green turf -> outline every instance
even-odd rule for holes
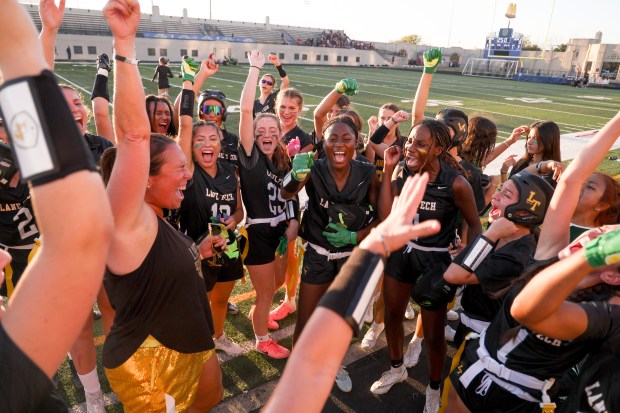
[[[567,86],[518,82],[495,79],[466,77],[450,74],[437,74],[434,79],[426,115],[432,116],[443,107],[459,107],[471,115],[475,113],[490,117],[498,124],[500,139],[506,138],[515,127],[539,120],[552,120],[559,124],[562,134],[601,128],[619,110],[620,94],[616,90],[575,88]],[[352,98],[353,105],[365,119],[375,114],[383,103],[392,102],[409,111],[421,72],[376,68],[358,68],[285,66],[292,86],[303,92],[305,111],[302,115],[301,128],[308,132],[312,129],[312,111],[339,79],[354,76],[360,84],[360,93]],[[284,361],[273,361],[254,351],[222,364],[225,399],[279,377],[284,367]],[[208,80],[203,88],[222,90],[227,95],[230,112],[225,127],[237,134],[239,117],[236,109],[248,68],[241,67],[222,67],[214,77]],[[95,65],[58,63],[55,70],[61,78],[78,86],[88,99],[96,72]],[[252,326],[247,316],[253,298],[239,302],[240,314],[227,317],[225,329],[228,336],[238,342],[253,340]],[[75,391],[66,361],[59,370],[59,392],[71,407],[84,401],[83,393]],[[144,80],[145,93],[157,93],[157,85],[151,81],[154,65],[141,65],[140,70]],[[620,174],[620,162],[607,160],[600,165],[600,170],[614,176]],[[104,392],[110,392],[109,385],[101,367],[101,345],[97,348],[100,378]],[[238,283],[232,295],[238,295],[253,290],[248,277],[246,283]],[[173,97],[180,91],[181,80],[176,78],[171,80]],[[296,320],[293,316],[281,322],[282,327],[290,326]],[[122,412],[122,406],[108,406],[108,412]],[[96,321],[96,335],[101,335],[101,323]],[[278,291],[275,302],[283,299],[283,291]],[[291,339],[287,338],[281,342],[290,349]],[[268,65],[263,73],[276,71]],[[609,153],[620,157],[620,149]],[[406,133],[408,126],[402,125],[402,134]],[[89,129],[94,132],[92,121]]]

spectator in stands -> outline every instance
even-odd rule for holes
[[[156,68],[152,81],[155,81],[156,78],[158,78],[158,94],[168,96],[168,90],[170,86],[168,79],[173,77],[173,74],[168,66],[169,60],[162,56],[159,60],[159,64]]]
[[[271,113],[275,114],[275,104],[277,95],[281,91],[277,87],[277,83],[274,76],[266,72],[261,78],[259,86],[261,94],[259,98],[254,101],[253,112],[254,118],[259,113]],[[289,79],[287,74],[284,70],[276,54],[270,54],[267,59],[272,62],[278,72],[282,82],[281,89],[287,89],[289,85]]]

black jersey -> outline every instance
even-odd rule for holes
[[[438,220],[441,225],[441,229],[437,234],[422,238],[418,238],[415,242],[420,245],[424,246],[440,248],[448,248],[450,243],[454,241],[456,228],[457,216],[459,211],[454,202],[453,185],[457,176],[463,176],[457,170],[448,164],[440,160],[440,170],[434,181],[427,184],[425,194],[421,203],[418,209],[418,213],[413,222],[417,223],[432,219]],[[396,167],[393,177],[395,176],[399,194],[407,178],[414,175],[406,166],[405,162],[401,161]]]
[[[477,209],[479,213],[485,209],[486,205],[483,188],[482,187],[482,175],[481,171],[469,162],[462,159],[460,162],[461,167],[466,170],[470,172],[470,178],[467,180],[472,188]]]
[[[253,115],[255,118],[257,114],[262,113],[270,113],[275,114],[275,104],[277,96],[280,90],[276,89],[266,98],[265,102],[261,104],[259,99],[255,99],[253,107]]]
[[[620,306],[603,302],[596,306],[594,310],[588,312],[588,323],[601,324],[608,332],[601,347],[590,354],[584,363],[577,382],[570,393],[568,398],[561,408],[559,413],[581,413],[620,412],[620,393],[617,388],[620,380]]]
[[[304,148],[307,146],[312,144],[312,140],[310,136],[302,130],[299,126],[296,126],[288,132],[282,136],[281,141],[286,145],[292,140],[296,137],[298,137],[300,142],[300,148]]]
[[[0,243],[0,247],[19,247],[32,249],[34,246],[34,241],[39,235],[39,231],[37,226],[28,186],[26,183],[19,182],[15,188],[4,188],[0,189]]]
[[[112,142],[107,139],[97,135],[93,135],[85,132],[84,137],[86,141],[93,156],[94,162],[98,165],[101,157],[104,151],[109,148],[114,146]]]
[[[129,359],[150,334],[163,345],[173,350],[183,353],[196,353],[214,348],[212,337],[213,323],[201,267],[200,255],[193,241],[173,228],[164,220],[157,217],[158,228],[155,240],[145,259],[137,269],[125,275],[114,275],[106,268],[104,285],[112,306],[116,311],[113,325],[104,345],[103,354],[103,363],[106,368],[116,368]]]
[[[493,294],[509,286],[511,282],[519,276],[535,252],[536,242],[534,235],[529,234],[508,243],[501,248],[492,252],[482,261],[474,272],[480,284],[470,284],[465,286],[461,300],[461,305],[466,315],[477,320],[490,322],[501,308],[501,300],[492,298]],[[459,265],[475,244],[470,244],[454,259],[454,263]]]
[[[212,217],[225,216],[230,216],[236,211],[238,182],[235,167],[231,164],[217,160],[217,174],[212,178],[207,172],[202,169],[198,163],[194,162],[194,171],[192,179],[188,182],[187,187],[183,192],[185,196],[181,206],[181,230],[187,233],[187,235],[195,241],[207,231]]]
[[[501,308],[487,329],[484,339],[484,345],[490,356],[503,364],[508,368],[534,377],[540,380],[559,379],[578,363],[590,352],[597,347],[608,331],[609,326],[601,323],[589,323],[585,333],[573,340],[561,340],[545,336],[530,330],[520,325],[510,314],[510,309],[519,289],[513,287],[507,295]],[[466,356],[468,360],[476,360],[479,356],[475,353],[478,346],[478,340],[466,346]],[[602,304],[589,302],[580,304],[589,314]],[[540,400],[541,393],[523,386],[519,386],[535,398]],[[512,332],[510,339],[505,336]]]
[[[252,219],[261,218],[274,218],[285,212],[286,201],[281,197],[281,188],[282,180],[286,172],[279,172],[271,161],[254,143],[249,157],[245,152],[244,148],[240,146],[239,151],[239,173],[242,197],[247,213],[247,217]]]
[[[158,65],[154,74],[153,81],[158,76],[158,89],[165,89],[170,87],[168,78],[172,78],[173,75],[169,67],[164,65]]]
[[[238,136],[222,128],[223,139],[221,142],[221,150],[219,154],[218,159],[232,164],[237,165],[238,160],[238,156],[239,140]]]
[[[333,252],[340,251],[351,251],[354,246],[348,246],[337,248],[330,244],[322,234],[329,222],[328,208],[333,204],[359,205],[367,207],[370,201],[368,196],[374,175],[374,169],[371,164],[352,160],[349,175],[342,191],[338,191],[337,186],[329,170],[328,163],[326,158],[317,160],[311,170],[310,177],[305,186],[308,197],[308,206],[304,213],[299,234],[302,238],[314,244]]]
[[[46,375],[13,341],[8,335],[0,323],[0,376],[2,380],[0,387],[0,411],[4,413],[35,413],[44,412],[49,413],[69,413],[68,407],[54,394],[54,387],[52,382]]]

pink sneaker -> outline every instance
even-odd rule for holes
[[[296,311],[296,306],[291,306],[287,301],[283,301],[280,305],[269,313],[271,319],[277,321],[281,320],[288,316]]]
[[[271,315],[269,315],[267,325],[268,329],[272,330],[276,330],[279,329],[279,325],[276,321],[272,319]],[[253,314],[255,307],[253,304],[248,314],[248,318],[252,321]]]
[[[283,359],[289,357],[291,351],[281,346],[273,339],[268,340],[263,342],[256,342],[256,350],[262,353],[267,355],[272,358],[277,359]]]

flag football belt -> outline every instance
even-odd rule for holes
[[[340,259],[348,257],[352,254],[352,251],[340,252],[333,253],[326,249],[314,244],[307,242],[307,244],[319,254],[324,256],[327,257],[328,261],[331,261]]]
[[[431,247],[423,246],[413,242],[410,241],[406,243],[406,247],[404,251],[404,253],[409,253],[414,249],[422,251],[431,252],[448,252],[449,250],[447,247],[443,248],[435,247]]]
[[[488,326],[491,323],[471,318],[464,313],[460,313],[460,320],[462,324],[479,334],[481,334]]]
[[[282,212],[281,214],[275,217],[267,218],[246,218],[246,222],[245,226],[246,228],[252,225],[261,224],[268,224],[272,227],[276,227],[279,223],[287,220],[286,212]]]
[[[554,383],[556,379],[542,380],[537,378],[511,369],[494,359],[489,353],[484,344],[486,329],[480,335],[477,353],[479,359],[467,369],[459,379],[465,387],[469,387],[473,379],[480,373],[485,371],[491,374],[491,380],[501,387],[518,397],[526,401],[538,403],[541,400],[538,400],[528,393],[523,391],[517,391],[509,384],[514,384],[542,392],[543,402],[549,402],[551,398],[547,395],[547,391]],[[502,353],[507,346],[513,347],[512,340],[497,352]],[[518,334],[520,336],[528,333],[524,330],[520,330]]]

